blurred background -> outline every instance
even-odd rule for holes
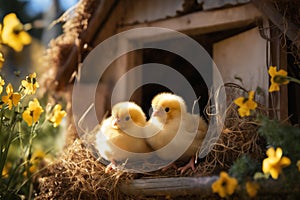
[[[46,69],[47,64],[43,60],[43,56],[50,41],[62,33],[62,24],[58,23],[52,26],[52,22],[59,18],[64,12],[76,4],[78,0],[0,0],[0,11],[1,23],[3,23],[4,16],[10,13],[15,13],[21,22],[23,24],[30,23],[33,27],[28,32],[32,38],[31,44],[24,46],[23,51],[19,52],[14,51],[13,49],[7,46],[1,46],[1,52],[3,53],[5,60],[4,64],[0,72],[1,76],[4,77],[6,83],[12,83],[15,90],[19,87],[21,81],[30,73],[37,72],[37,81],[40,82],[42,74]],[[64,130],[66,127],[66,123],[64,118],[62,126],[55,128],[48,126],[43,126],[38,132],[37,142],[35,142],[34,149],[43,150],[41,151],[54,153],[59,152],[62,148],[64,139],[62,139]],[[40,89],[38,90],[36,95],[39,99],[44,109],[49,100],[47,95],[44,94],[45,90],[41,92],[44,86],[40,84]],[[18,156],[18,144],[14,145],[11,147],[9,160]],[[28,129],[28,126],[23,126],[22,129]]]
[[[31,44],[26,46],[22,52],[15,52],[9,48],[1,48],[5,57],[5,62],[1,73],[8,79],[16,85],[19,83],[18,76],[23,77],[34,71],[39,75],[43,72],[42,62],[43,62],[42,56],[50,40],[61,34],[61,24],[59,23],[51,27],[51,23],[62,15],[62,13],[76,4],[79,0],[0,0],[0,16],[2,21],[4,16],[11,12],[16,13],[17,16],[23,24],[30,23],[34,26],[29,32],[33,39]]]

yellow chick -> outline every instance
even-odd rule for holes
[[[139,156],[140,153],[146,153],[152,151],[148,145],[143,137],[143,127],[146,123],[146,117],[144,113],[140,107],[136,104],[132,102],[120,102],[113,106],[111,116],[101,122],[99,130],[96,135],[96,147],[103,158],[111,162],[106,168],[105,172],[109,172],[111,170],[116,168],[116,162],[126,162],[126,163],[140,159],[142,159],[142,155]]]
[[[186,165],[178,169],[182,173],[190,168],[195,169],[195,158],[196,154],[199,149],[206,134],[208,126],[204,119],[200,116],[188,113],[185,102],[181,97],[170,93],[160,93],[153,98],[152,103],[153,112],[150,120],[149,121],[150,132],[145,134],[149,136],[147,139],[148,144],[153,148],[161,159],[172,162],[176,160],[187,162],[189,159],[189,161]],[[153,133],[153,127],[159,127],[157,133]],[[176,164],[172,163],[172,166]]]

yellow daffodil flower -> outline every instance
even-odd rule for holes
[[[67,113],[63,110],[62,111],[62,106],[59,104],[55,105],[55,106],[52,112],[52,116],[51,116],[50,120],[53,124],[54,127],[57,127],[61,122],[63,118],[64,117],[65,117]]]
[[[36,89],[39,88],[39,85],[36,79],[36,73],[32,73],[25,77],[27,78],[21,82],[22,86],[25,90],[24,89],[25,94],[34,94],[36,93]]]
[[[271,77],[271,86],[269,88],[269,92],[279,91],[279,85],[288,84],[289,82],[286,71],[281,69],[282,70],[277,71],[276,66],[270,66],[268,72]]]
[[[282,153],[282,149],[278,147],[275,152],[274,147],[272,147],[268,149],[266,153],[268,157],[269,158],[265,158],[263,161],[262,169],[265,174],[269,174],[271,175],[273,179],[277,179],[282,170],[283,167],[286,167],[290,165],[291,163],[290,159],[286,157],[282,157],[283,151]]]
[[[1,76],[0,77],[0,94],[2,94],[3,90],[3,86],[5,85],[5,81],[3,80]]]
[[[29,171],[32,174],[38,171],[39,168],[41,163],[45,157],[46,155],[43,151],[37,150],[39,151],[35,151],[32,155],[29,163],[30,164]],[[27,171],[25,171],[23,175],[26,176],[27,176]]]
[[[18,93],[14,93],[12,85],[9,83],[6,88],[6,91],[7,95],[3,96],[2,95],[2,100],[6,105],[7,103],[10,111],[12,108],[12,106],[17,106],[17,105],[21,98],[21,95]]]
[[[234,100],[234,103],[239,106],[238,112],[241,117],[248,116],[250,115],[250,111],[255,109],[257,107],[257,103],[254,101],[253,100],[255,91],[250,91],[248,94],[248,98],[242,97],[240,97]]]
[[[22,51],[24,45],[27,45],[31,43],[31,36],[24,30],[24,26],[23,25],[17,17],[15,13],[10,13],[4,17],[3,21],[2,38],[2,42],[13,48],[16,52]]]
[[[298,160],[297,163],[298,170],[300,173],[300,160]]]
[[[257,194],[259,188],[259,184],[255,182],[246,182],[246,190],[249,196],[251,197],[255,197]]]
[[[35,123],[39,120],[41,113],[45,112],[44,111],[43,108],[40,106],[39,101],[35,98],[34,100],[29,102],[27,109],[23,112],[22,116],[24,120],[28,125],[29,126],[33,126],[31,125]]]
[[[0,68],[1,70],[5,61],[3,54],[0,52]],[[1,27],[0,26],[0,28],[1,28]]]
[[[211,186],[214,193],[218,193],[220,197],[224,198],[225,197],[233,194],[238,184],[238,181],[234,178],[230,177],[226,172],[221,172],[220,174],[220,178],[211,185],[213,186]]]
[[[6,162],[2,171],[2,177],[4,178],[8,178],[9,176],[9,172],[12,166],[12,163],[10,162]]]

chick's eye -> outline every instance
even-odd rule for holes
[[[169,112],[170,108],[168,107],[166,107],[165,110],[165,112]]]
[[[131,120],[130,119],[130,117],[128,116],[124,119],[127,121]]]

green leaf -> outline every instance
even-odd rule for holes
[[[263,179],[268,179],[270,176],[270,174],[265,174],[261,172],[256,172],[253,177],[255,181],[256,180]]]

